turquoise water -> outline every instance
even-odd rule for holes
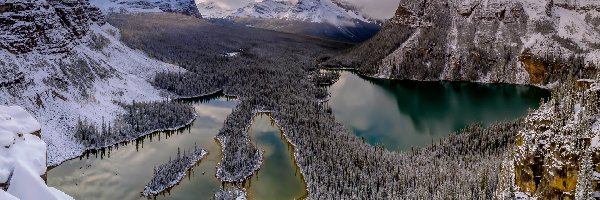
[[[457,82],[426,82],[385,80],[362,77],[347,71],[343,71],[340,80],[329,88],[332,96],[328,103],[336,119],[372,145],[382,145],[387,149],[395,151],[404,151],[414,147],[419,147],[427,145],[439,139],[472,123],[480,123],[484,125],[499,121],[510,120],[525,116],[530,108],[533,109],[539,107],[540,99],[549,97],[549,92],[540,88],[520,85],[500,84],[488,84]]]

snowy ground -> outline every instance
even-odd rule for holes
[[[0,146],[0,184],[8,184],[8,191],[0,190],[0,199],[6,200],[19,199],[27,200],[42,199],[46,199],[59,200],[72,198],[64,193],[52,187],[48,187],[40,177],[46,173],[46,144],[37,136],[31,133],[39,133],[41,126],[29,113],[22,108],[17,106],[0,106]]]

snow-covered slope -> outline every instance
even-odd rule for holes
[[[329,38],[339,39],[339,35],[343,35],[350,41],[357,40],[355,41],[363,40],[373,35],[379,28],[381,22],[373,19],[364,14],[360,9],[345,1],[339,0],[306,0],[290,1],[266,0],[258,2],[253,2],[240,8],[234,9],[229,9],[214,1],[209,0],[198,3],[198,7],[204,18],[224,20],[229,20],[239,23],[260,28],[320,36],[329,36]],[[322,34],[315,33],[315,31],[309,29],[330,29]],[[364,38],[363,34],[369,35]]]
[[[41,140],[36,134],[40,134],[41,126],[29,113],[22,108],[17,106],[4,106],[0,105],[0,186],[4,187],[8,186],[7,192],[0,188],[0,199],[20,199],[24,200],[35,199],[48,199],[59,200],[72,198],[62,192],[47,186],[40,177],[46,173],[46,143]]]
[[[29,111],[40,121],[42,129],[41,138],[47,144],[48,154],[47,161],[48,165],[56,165],[63,161],[80,155],[85,149],[73,136],[75,132],[74,128],[79,118],[95,123],[111,122],[117,114],[126,112],[116,103],[121,102],[125,103],[162,100],[164,96],[148,82],[158,72],[183,70],[178,67],[149,58],[143,53],[129,48],[120,42],[119,30],[99,20],[93,21],[88,12],[78,15],[67,13],[63,17],[51,8],[69,5],[75,10],[88,5],[85,0],[78,1],[64,0],[72,3],[67,4],[57,0],[53,4],[43,0],[34,3],[24,0],[5,3],[0,3],[0,8],[21,8],[2,12],[0,16],[15,21],[12,26],[0,26],[1,37],[12,38],[16,41],[34,41],[15,50],[9,46],[0,46],[0,105],[18,105]],[[21,26],[50,27],[42,30],[31,29],[31,34]],[[40,13],[44,14],[44,18],[30,17]],[[68,23],[64,22],[70,18],[78,19]],[[82,30],[75,35],[75,30]]]
[[[385,78],[425,80],[458,80],[492,82],[526,83],[545,85],[564,78],[569,68],[575,69],[571,73],[577,77],[586,78],[592,65],[599,65],[600,58],[600,1],[594,0],[458,0],[424,1],[402,0],[395,16],[384,26],[379,34],[349,54],[341,57],[333,64],[359,68],[363,74]],[[361,61],[353,58],[369,58]]]
[[[197,17],[201,18],[202,17],[199,12],[194,0],[89,0],[91,4],[101,9],[105,14],[110,13],[122,13],[153,12],[174,12]]]

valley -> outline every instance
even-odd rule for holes
[[[401,1],[395,16],[384,22],[371,19],[358,8],[339,0],[301,0],[294,2],[257,1],[237,10],[185,0],[146,1],[142,0],[45,0],[39,1],[17,0],[0,2],[0,107],[0,141],[5,147],[0,153],[0,199],[31,199],[42,194],[54,199],[496,199],[585,199],[600,198],[599,52],[600,33],[596,27],[600,4],[584,1],[560,1],[536,2],[525,0],[491,2],[486,0]],[[19,147],[32,143],[37,157],[25,158]],[[23,185],[32,185],[33,193],[22,192]],[[16,124],[14,119],[29,118],[26,124]]]

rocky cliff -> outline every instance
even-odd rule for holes
[[[514,177],[511,189],[504,189],[508,194],[523,197],[535,197],[541,199],[587,199],[600,198],[600,123],[598,114],[600,110],[598,105],[600,88],[598,82],[594,80],[580,80],[575,84],[564,84],[554,89],[552,99],[544,104],[540,109],[530,113],[526,119],[524,128],[519,131],[516,138],[516,145],[513,156],[508,158],[510,177]]]
[[[343,55],[322,64],[334,67],[353,67],[366,75],[384,78],[423,80],[455,80],[489,82],[501,82],[546,85],[566,78],[569,73],[578,78],[588,78],[595,75],[596,67],[600,62],[600,2],[592,0],[549,0],[545,1],[523,0],[445,0],[439,1],[417,0],[402,0],[394,17],[386,23],[378,35]]]
[[[60,52],[68,52],[74,45],[74,40],[83,37],[89,30],[89,23],[94,22],[103,23],[103,18],[98,9],[92,6],[85,0],[55,0],[43,1],[21,0],[5,0],[0,2],[0,48],[5,49],[13,53],[25,53],[33,51],[38,51],[48,54]]]

